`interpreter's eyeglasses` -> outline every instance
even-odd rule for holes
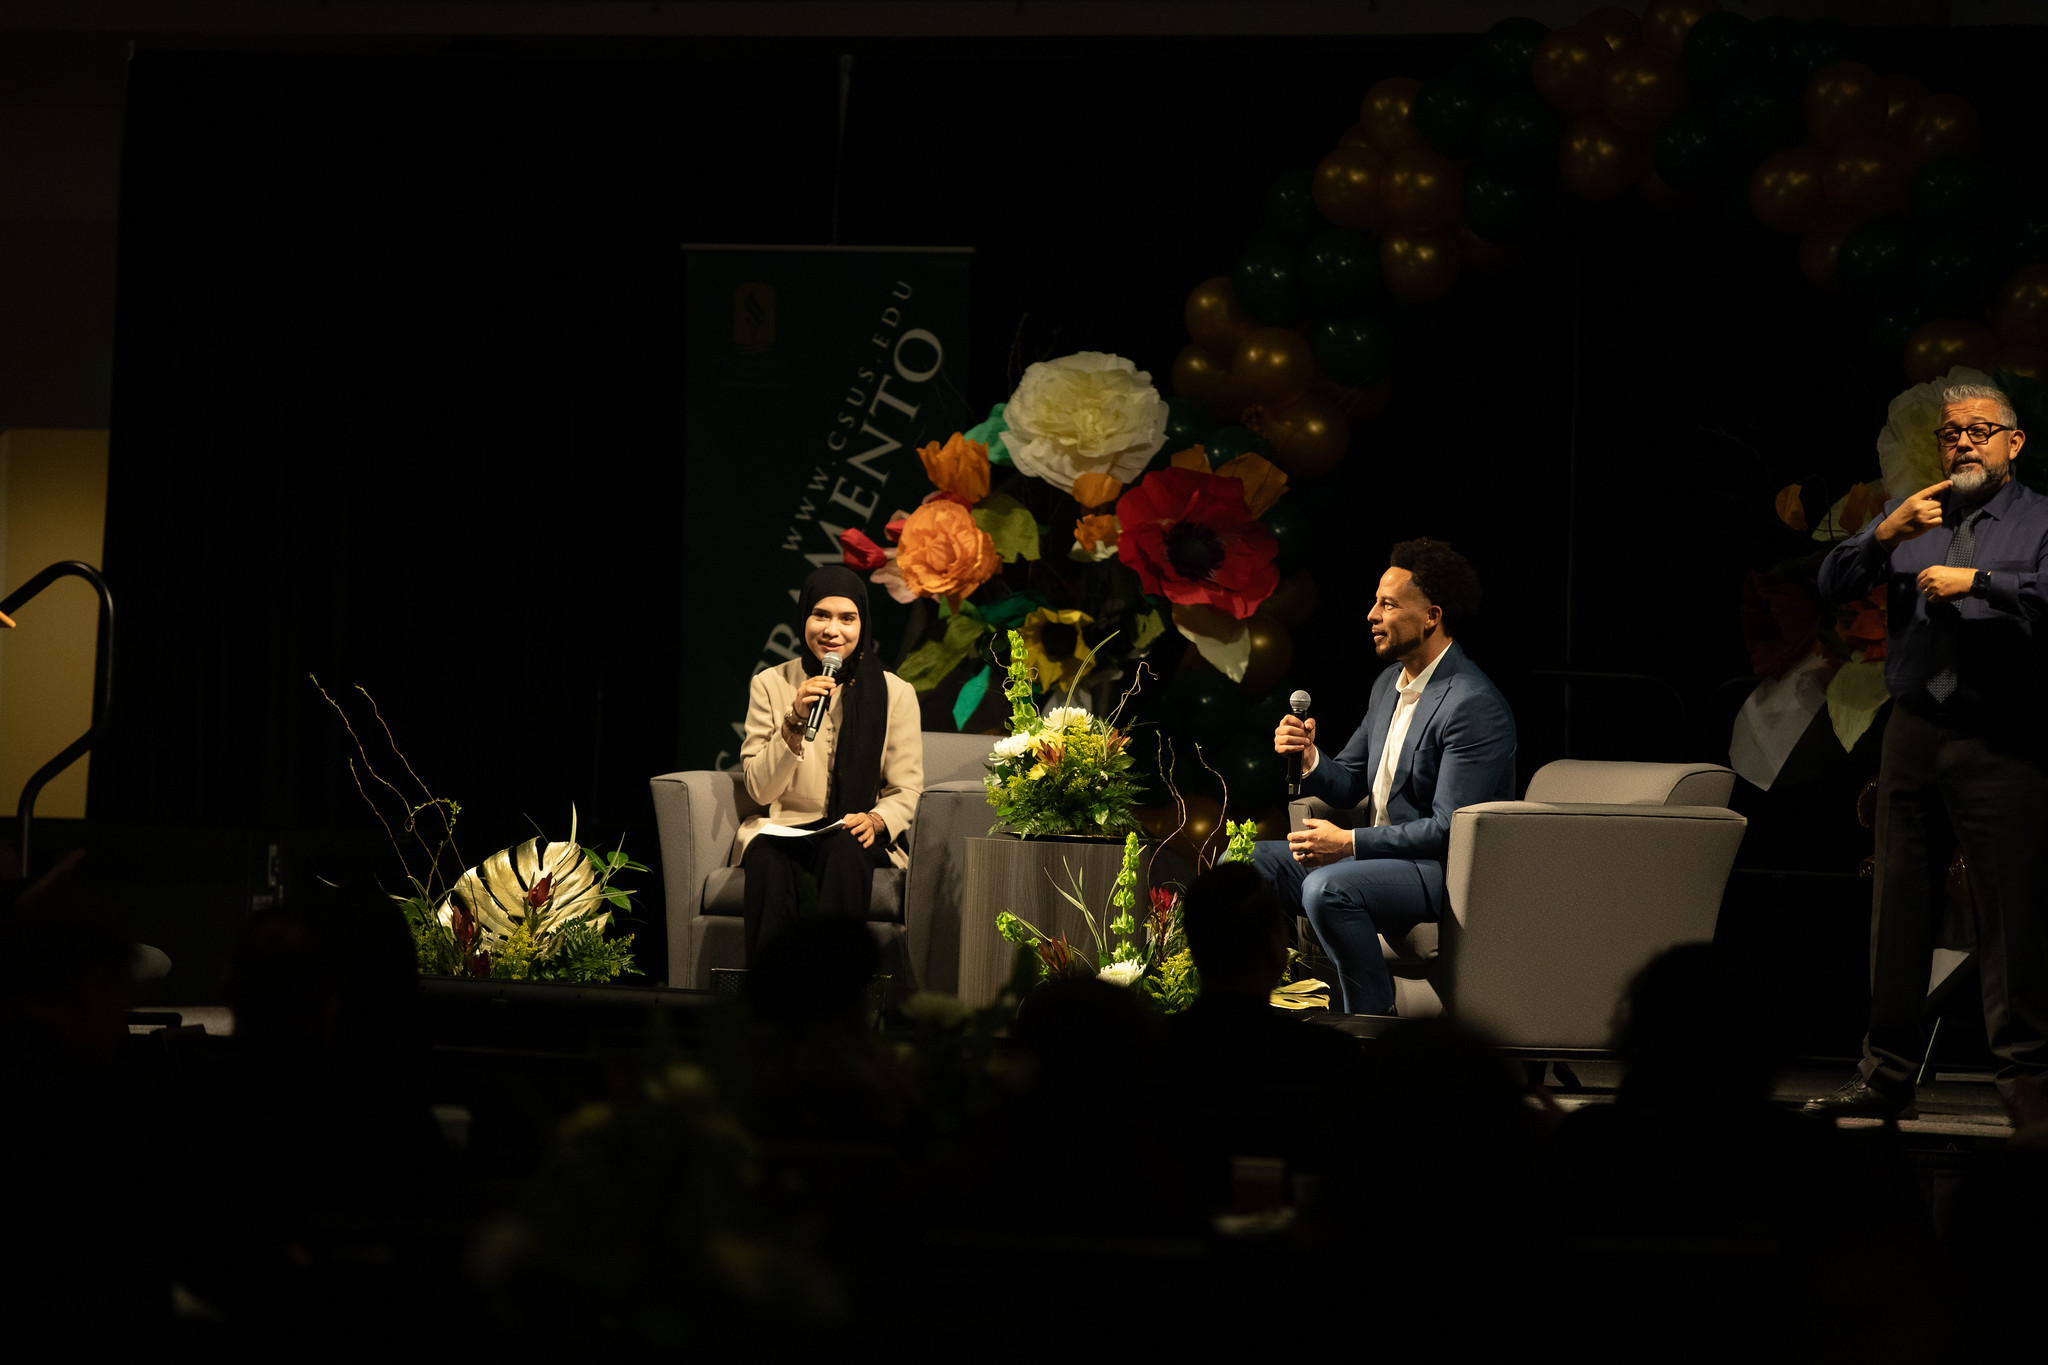
[[[1967,433],[1974,445],[1984,445],[1995,432],[2017,430],[2013,426],[1980,422],[1961,427],[1950,425],[1939,427],[1934,434],[1939,446],[1944,449],[1953,448],[1962,434]]]

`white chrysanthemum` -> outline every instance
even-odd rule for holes
[[[1098,979],[1120,986],[1128,987],[1143,975],[1145,964],[1139,961],[1124,961],[1111,964],[1098,972]]]
[[[1886,425],[1879,431],[1876,443],[1887,497],[1903,498],[1941,481],[1944,476],[1934,434],[1943,410],[1942,391],[1954,385],[1994,385],[1990,375],[1959,365],[1933,381],[1910,387],[1893,399],[1888,408]]]
[[[1047,727],[1053,729],[1064,729],[1071,725],[1089,726],[1093,718],[1086,708],[1074,706],[1061,706],[1052,708],[1043,713],[1042,719]]]
[[[1009,759],[1021,757],[1032,750],[1035,737],[1027,733],[1009,735],[997,741],[992,748],[992,757]]]
[[[1164,442],[1168,409],[1144,371],[1138,371],[1131,361],[1106,353],[1084,352],[1029,366],[1004,410],[1008,428],[1001,437],[1016,467],[1069,493],[1080,473],[1105,473],[1125,484],[1135,481]]]

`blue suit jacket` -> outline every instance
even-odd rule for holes
[[[1469,804],[1514,799],[1516,732],[1513,715],[1503,695],[1455,642],[1447,648],[1419,701],[1396,766],[1388,808],[1389,825],[1360,827],[1353,832],[1355,856],[1360,859],[1402,858],[1417,863],[1433,910],[1442,913],[1444,889],[1443,868],[1453,811]],[[1315,768],[1302,778],[1302,791],[1341,809],[1368,800],[1393,717],[1401,669],[1398,664],[1385,669],[1374,682],[1366,717],[1340,753],[1323,752]]]

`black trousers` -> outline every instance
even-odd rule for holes
[[[750,842],[742,859],[746,961],[751,968],[761,947],[798,919],[801,907],[800,874],[809,874],[817,889],[817,913],[865,920],[869,911],[874,869],[890,865],[888,850],[880,841],[870,850],[842,827],[806,838],[758,836]]]
[[[1943,913],[1945,872],[1958,845],[1967,868],[1987,1035],[1998,1060],[2001,1088],[2048,1071],[2048,764],[2035,744],[2014,744],[2000,733],[1950,725],[1903,702],[1895,703],[1885,731],[1877,793],[1875,881],[1870,955],[1872,1004],[1861,1074],[1880,1088],[1910,1088],[1927,1046],[1922,1023],[1931,960]]]

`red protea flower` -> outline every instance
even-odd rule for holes
[[[1036,946],[1042,963],[1052,972],[1064,972],[1072,966],[1072,947],[1063,934],[1050,939],[1040,939]]]
[[[552,874],[543,874],[527,892],[526,899],[528,906],[534,909],[540,909],[547,903],[552,889]]]
[[[1247,508],[1240,479],[1170,466],[1147,475],[1118,501],[1115,514],[1122,529],[1117,545],[1118,557],[1139,575],[1144,590],[1180,604],[1213,606],[1241,620],[1250,617],[1278,586],[1279,575],[1273,563],[1278,546],[1272,532]]]

